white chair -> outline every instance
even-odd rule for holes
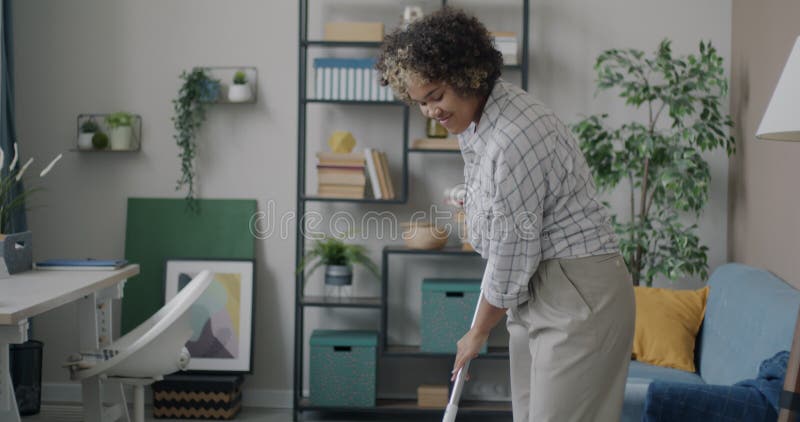
[[[98,353],[90,356],[83,355],[81,360],[69,363],[73,380],[82,380],[83,388],[99,388],[98,380],[112,381],[133,386],[134,395],[133,402],[134,422],[144,422],[144,387],[162,379],[165,375],[184,369],[188,363],[190,356],[184,346],[193,333],[190,323],[188,309],[196,302],[209,286],[213,278],[211,272],[207,270],[197,275],[172,299],[146,321]],[[101,400],[97,403],[83,403],[84,407],[90,406],[90,414],[98,415],[97,419],[104,422],[120,420],[130,421],[124,396],[121,387],[112,392],[115,405],[105,407]]]

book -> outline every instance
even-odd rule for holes
[[[341,153],[325,152],[317,152],[317,166],[355,167],[365,167],[365,162],[364,153],[362,152]]]
[[[382,193],[380,187],[376,170],[376,167],[371,148],[365,148],[364,153],[366,160],[367,170],[374,199],[382,199]]]
[[[387,195],[387,199],[395,199],[395,192],[393,186],[389,169],[387,157],[385,153],[381,152],[380,155],[382,162],[383,170],[384,170],[387,189],[388,194]]]
[[[382,161],[380,158],[380,152],[376,150],[372,150],[373,160],[375,162],[376,170],[380,188],[382,195],[382,199],[390,199],[389,192],[386,183],[385,174]]]
[[[365,186],[355,186],[332,184],[320,184],[318,187],[318,197],[336,198],[359,199],[365,198]]]
[[[128,264],[128,261],[124,259],[110,260],[82,259],[51,259],[49,260],[39,261],[35,263],[35,269],[52,270],[116,270]]]
[[[412,149],[426,149],[437,150],[460,150],[458,139],[454,138],[424,138],[422,139],[417,139],[412,142]]]
[[[321,167],[322,168],[318,168],[318,182],[321,184],[332,184],[347,185],[364,186],[366,183],[366,176],[363,168],[357,170],[345,169],[341,169]]]

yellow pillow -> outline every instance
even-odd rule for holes
[[[635,333],[633,347],[633,359],[650,364],[695,372],[694,355],[695,339],[703,320],[709,287],[697,290],[677,290],[636,286],[635,291],[636,310]]]

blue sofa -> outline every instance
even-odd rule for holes
[[[644,409],[644,401],[649,384],[655,380],[703,384],[732,385],[739,381],[756,377],[760,363],[781,350],[790,350],[800,305],[800,291],[768,272],[740,264],[727,264],[717,268],[708,281],[710,288],[704,321],[697,339],[695,349],[695,362],[698,372],[693,373],[645,364],[635,361],[631,362],[625,393],[622,418],[622,422],[640,422]]]

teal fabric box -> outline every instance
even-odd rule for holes
[[[480,293],[481,279],[424,279],[422,285],[421,351],[425,352],[444,353],[457,353],[457,343],[470,328],[473,317]],[[480,353],[486,353],[488,348],[485,344]]]
[[[315,330],[312,334],[310,341],[310,401],[313,406],[332,406],[371,407],[375,406],[376,392],[376,368],[378,333],[374,331],[357,331]]]

